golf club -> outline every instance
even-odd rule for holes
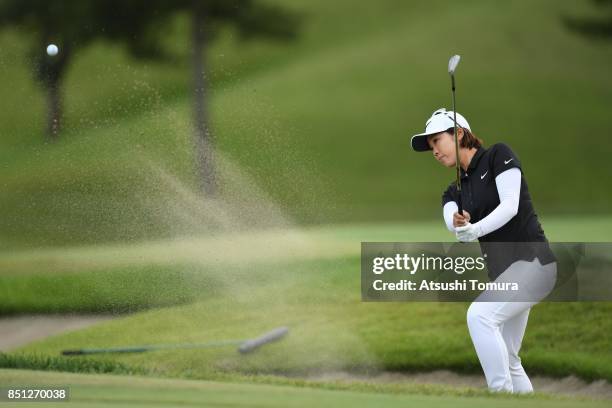
[[[452,106],[453,112],[455,144],[456,154],[456,179],[457,197],[458,213],[462,215],[462,205],[461,188],[460,171],[459,148],[458,136],[457,129],[456,112],[455,89],[455,78],[454,74],[461,57],[459,55],[455,55],[450,58],[448,65],[448,72],[451,78],[452,90]]]
[[[84,355],[111,353],[135,353],[160,350],[189,349],[217,347],[231,345],[238,345],[238,351],[243,354],[249,353],[268,343],[279,340],[289,333],[288,327],[279,327],[268,332],[256,338],[243,340],[228,340],[204,343],[171,344],[149,345],[133,346],[108,348],[64,350],[60,353],[65,356]]]

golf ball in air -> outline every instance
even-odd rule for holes
[[[47,53],[49,56],[53,56],[57,55],[59,50],[57,46],[54,44],[49,44],[47,47]]]

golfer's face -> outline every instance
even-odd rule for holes
[[[455,166],[455,148],[454,139],[451,134],[446,132],[442,132],[434,135],[428,138],[428,143],[432,150],[435,159],[443,165],[447,167],[451,167]]]

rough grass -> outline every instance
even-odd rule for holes
[[[107,373],[129,375],[141,375],[149,373],[141,368],[128,366],[124,364],[113,361],[89,360],[68,359],[56,356],[46,356],[34,353],[25,355],[9,354],[0,352],[0,367],[7,369],[23,370],[27,369],[32,370],[55,371],[81,373],[96,373],[100,374]],[[2,371],[6,374],[10,372],[6,370]]]

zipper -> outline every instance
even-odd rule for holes
[[[467,182],[465,183],[467,188],[467,196],[470,207],[472,210],[474,207],[472,197],[472,193],[470,184],[470,180],[469,175],[466,171],[465,174]],[[463,180],[462,182],[462,191],[463,189]]]

